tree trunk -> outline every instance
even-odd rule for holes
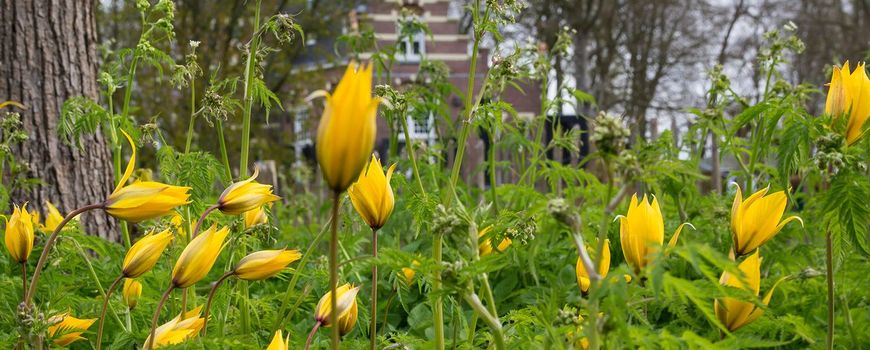
[[[102,133],[83,136],[81,151],[66,145],[56,136],[62,103],[70,97],[85,96],[95,100],[99,98],[97,82],[97,38],[94,0],[0,0],[0,99],[18,100],[28,108],[20,112],[23,126],[30,138],[12,151],[16,159],[28,167],[27,175],[42,181],[30,191],[15,190],[12,194],[13,203],[30,202],[32,208],[43,208],[45,201],[49,200],[65,213],[83,206],[104,201],[113,187],[111,157]],[[95,211],[82,215],[81,220],[88,233],[116,241],[120,240],[117,224],[103,212]]]

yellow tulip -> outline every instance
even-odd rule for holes
[[[152,269],[166,248],[173,238],[173,234],[167,229],[157,234],[148,234],[131,246],[124,259],[123,264],[122,272],[124,276],[129,279],[138,277]]]
[[[184,227],[184,220],[183,216],[176,212],[172,216],[170,220],[171,227],[175,228],[175,229],[178,235],[186,236],[186,231]]]
[[[268,219],[266,212],[263,206],[258,206],[260,207],[244,212],[244,227],[247,229],[259,225],[267,223]]]
[[[20,208],[15,204],[13,212],[6,223],[5,234],[5,245],[11,256],[14,261],[20,263],[24,263],[28,260],[33,248],[34,238],[34,232],[32,215],[26,209],[26,203]]]
[[[136,157],[136,147],[129,135],[122,130],[133,150],[132,154],[122,177],[115,189],[104,204],[104,208],[109,215],[131,222],[137,222],[169,214],[176,207],[189,203],[190,187],[175,186],[151,181],[138,181],[125,186],[133,171]]]
[[[141,295],[142,291],[142,284],[136,280],[128,278],[125,281],[123,286],[122,293],[123,300],[130,310],[135,308]]]
[[[351,308],[356,304],[356,296],[360,288],[361,287],[354,287],[350,284],[345,284],[335,289],[338,296],[336,303],[337,312],[339,320],[346,314],[350,312]],[[330,320],[332,294],[331,291],[325,294],[319,301],[315,309],[315,320],[326,327],[331,327]]]
[[[69,315],[69,313],[64,313],[62,314],[53,316],[48,321],[50,325],[47,330],[49,335],[57,346],[65,347],[76,341],[86,339],[80,335],[89,328],[97,319],[79,319]]]
[[[858,141],[864,134],[863,127],[870,116],[870,79],[867,75],[864,63],[858,64],[854,71],[850,71],[849,62],[845,61],[843,68],[834,67],[825,106],[825,112],[833,117],[836,123],[838,118],[847,117],[845,136],[848,144],[852,144]]]
[[[785,193],[781,191],[766,195],[770,187],[762,189],[743,200],[741,189],[738,184],[731,212],[731,229],[735,255],[739,257],[748,254],[765,243],[772,238],[788,223],[794,220],[798,220],[803,225],[802,219],[797,216],[792,216],[780,221],[785,210],[787,199]]]
[[[348,189],[348,193],[354,208],[368,225],[373,229],[378,229],[384,226],[386,222],[389,218],[394,208],[394,195],[390,184],[390,180],[395,168],[396,164],[390,166],[385,176],[380,161],[373,155],[370,163],[368,167],[363,169],[359,176],[358,180]]]
[[[338,318],[338,322],[339,332],[342,337],[350,333],[353,329],[357,321],[358,315],[358,307],[356,298],[354,297],[351,305],[349,310],[345,313],[341,314]]]
[[[583,263],[581,258],[578,258],[575,270],[578,285],[583,293],[587,293],[591,284],[591,281]],[[598,273],[602,278],[606,277],[609,271],[611,254],[610,251],[610,240],[605,240],[602,254],[598,268]]]
[[[373,149],[376,132],[376,114],[380,99],[372,96],[372,67],[370,63],[364,67],[352,62],[348,67],[333,94],[322,91],[314,93],[326,97],[325,108],[319,123],[316,140],[316,156],[325,180],[330,189],[336,192],[342,192],[351,185],[363,169]]]
[[[204,325],[205,319],[200,316],[202,305],[192,310],[181,314],[164,324],[158,327],[155,331],[155,336],[153,346],[155,349],[163,346],[170,345],[179,344],[197,335]],[[150,335],[149,335],[144,344],[148,344],[150,340]]]
[[[237,215],[242,214],[247,211],[255,209],[265,204],[279,200],[280,198],[272,193],[272,186],[258,183],[253,181],[259,175],[259,170],[255,169],[253,175],[248,179],[236,182],[225,189],[218,199],[218,209],[226,214],[233,215]]]
[[[275,333],[273,338],[270,344],[266,350],[289,350],[289,333],[286,339],[282,336],[282,330],[278,329]]]
[[[172,283],[175,288],[186,288],[194,284],[206,276],[213,266],[217,258],[223,247],[224,241],[229,232],[229,228],[225,227],[219,230],[213,225],[207,230],[198,235],[186,246],[177,261],[172,272]]]
[[[54,231],[61,222],[63,221],[64,217],[60,212],[50,201],[46,201],[46,209],[47,213],[44,224],[43,229],[50,232]]]
[[[734,331],[747,324],[751,323],[763,314],[763,310],[757,307],[754,303],[742,301],[738,299],[725,297],[714,301],[714,309],[717,319],[730,331]],[[753,254],[746,258],[739,266],[740,271],[745,275],[745,280],[741,280],[740,276],[734,276],[724,271],[720,279],[720,284],[750,291],[757,296],[760,290],[760,267],[762,259],[759,255],[758,249]],[[775,289],[785,278],[780,278],[771,288],[764,297],[762,301],[764,305],[768,305]]]
[[[232,273],[239,278],[245,280],[260,280],[269,278],[278,274],[289,264],[299,259],[301,255],[298,250],[290,250],[283,249],[279,250],[265,250],[252,253],[241,259],[235,266]]]
[[[479,254],[481,257],[490,255],[493,251],[491,240],[490,238],[484,238],[479,244]],[[506,250],[513,242],[507,237],[503,237],[502,241],[497,245],[498,252],[502,252]],[[482,238],[492,230],[493,226],[494,225],[490,225],[479,231],[479,238]]]
[[[653,196],[651,204],[645,195],[639,204],[636,193],[631,198],[628,210],[625,216],[619,215],[620,225],[620,237],[621,247],[626,260],[637,274],[651,261],[649,255],[660,250],[664,240],[664,227],[662,214],[657,199]],[[679,225],[669,242],[669,247],[675,246],[682,229],[687,223]]]
[[[414,278],[416,274],[414,268],[420,265],[419,261],[413,259],[411,267],[406,267],[402,268],[399,277],[403,277],[405,284],[409,286],[413,284]]]

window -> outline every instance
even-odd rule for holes
[[[293,123],[294,140],[293,145],[297,161],[301,160],[305,153],[306,148],[312,147],[313,143],[313,131],[309,121],[310,119],[310,114],[307,106],[294,109],[295,117]]]
[[[420,115],[411,110],[406,116],[409,129],[409,135],[412,140],[417,140],[429,144],[434,143],[436,135],[434,128],[434,117],[432,113],[427,113],[424,115]],[[404,133],[399,133],[399,141],[405,141],[405,137]]]
[[[425,54],[425,34],[421,31],[415,33],[409,37],[402,37],[398,45],[397,59],[401,62],[419,62]]]

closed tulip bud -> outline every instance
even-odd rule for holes
[[[371,161],[368,167],[363,169],[357,181],[348,189],[348,193],[354,208],[368,225],[373,229],[378,229],[384,226],[386,222],[389,218],[394,208],[394,195],[390,184],[390,180],[396,165],[392,164],[385,175],[380,162],[376,157],[372,156]]]
[[[53,316],[47,321],[50,325],[47,330],[49,337],[51,337],[54,344],[61,347],[66,347],[70,344],[76,341],[86,339],[80,335],[89,328],[97,319],[79,319],[69,315],[69,313],[64,313],[62,314]]]
[[[347,68],[340,82],[332,94],[323,91],[315,92],[316,95],[326,96],[325,108],[319,123],[316,140],[316,156],[324,178],[329,188],[336,192],[342,192],[351,185],[363,169],[373,149],[376,133],[376,114],[380,99],[372,96],[372,67],[370,63],[364,67],[352,62]]]
[[[850,71],[849,61],[846,61],[842,68],[834,67],[825,106],[825,112],[834,118],[835,123],[841,118],[845,117],[845,136],[848,144],[852,144],[860,140],[865,133],[862,128],[870,116],[870,92],[870,79],[867,75],[864,63],[858,64],[854,71]]]
[[[256,208],[245,212],[244,215],[244,227],[247,229],[258,225],[265,224],[268,220],[266,213],[263,206],[260,206]]]
[[[336,303],[337,313],[339,320],[346,314],[350,312],[351,308],[356,304],[356,296],[360,288],[358,287],[354,287],[350,284],[344,284],[336,289],[336,293],[338,296]],[[326,327],[330,327],[331,299],[332,295],[331,291],[325,294],[319,301],[315,309],[315,320]]]
[[[34,238],[34,232],[32,215],[26,209],[26,203],[20,208],[16,205],[11,216],[6,223],[5,234],[5,245],[11,256],[14,261],[20,263],[24,263],[28,260],[33,248]]]
[[[270,344],[266,350],[289,350],[289,333],[286,339],[282,336],[282,331],[280,329],[276,331]]]
[[[156,234],[148,234],[131,246],[124,259],[123,264],[122,272],[125,277],[129,279],[136,278],[149,271],[153,268],[165,249],[173,239],[173,235],[168,229]]]
[[[784,213],[787,200],[785,193],[781,191],[766,195],[770,187],[762,189],[743,200],[741,188],[737,184],[737,191],[732,205],[731,216],[731,229],[735,255],[739,257],[750,253],[774,237],[786,224],[794,220],[798,220],[803,225],[802,219],[797,216],[792,216],[780,221]]]
[[[154,349],[168,345],[172,345],[179,344],[197,335],[204,325],[205,319],[200,316],[202,305],[192,310],[181,314],[164,324],[158,327],[155,331],[155,338],[152,347]],[[148,344],[150,340],[150,335],[149,335],[144,344]]]
[[[190,187],[175,186],[151,181],[139,181],[126,185],[134,169],[136,154],[136,147],[129,135],[122,130],[133,150],[130,160],[122,177],[115,189],[110,195],[104,204],[104,208],[107,213],[117,218],[132,222],[137,222],[170,214],[174,208],[189,203]]]
[[[213,266],[217,258],[223,247],[224,241],[229,232],[229,228],[225,227],[219,230],[214,225],[193,239],[185,248],[179,257],[172,272],[172,282],[175,288],[186,288],[194,284],[206,276]]]
[[[755,303],[743,301],[733,298],[725,298],[714,300],[714,308],[715,314],[719,321],[730,331],[734,331],[747,324],[751,323],[763,314],[763,310],[757,307]],[[720,284],[732,287],[743,289],[751,292],[757,296],[760,290],[760,271],[761,259],[757,250],[753,254],[746,258],[743,262],[739,264],[739,269],[743,274],[745,278],[738,276],[733,276],[727,272],[723,273],[720,279]],[[775,289],[785,278],[780,278],[771,288],[764,297],[762,301],[764,305],[768,305]]]
[[[409,286],[413,284],[414,278],[416,274],[414,268],[419,266],[419,261],[413,259],[411,267],[406,267],[402,268],[399,276],[402,277],[405,284]]]
[[[351,305],[349,310],[345,313],[340,315],[338,319],[339,332],[342,337],[350,333],[353,329],[357,321],[358,315],[358,307],[356,298],[354,298]]]
[[[493,251],[492,243],[490,238],[484,238],[479,244],[479,254],[481,257],[490,255]],[[507,237],[503,237],[501,241],[497,247],[498,252],[502,252],[506,250],[512,243],[511,239]],[[479,238],[483,238],[492,230],[493,226],[491,225],[486,227],[479,232]]]
[[[623,216],[618,216],[620,223],[620,235],[621,247],[626,260],[637,274],[651,261],[649,255],[660,250],[664,240],[664,226],[662,214],[657,200],[654,195],[650,204],[645,194],[640,204],[635,193],[631,199],[627,214]],[[690,224],[682,223],[675,231],[668,243],[669,248],[675,246],[683,227]]]
[[[279,200],[280,198],[272,193],[272,186],[258,183],[253,181],[258,175],[258,169],[256,169],[250,178],[234,183],[226,189],[220,196],[218,200],[218,209],[226,214],[233,215],[237,215],[242,214],[247,211],[255,209],[265,204]]]
[[[591,284],[591,281],[583,263],[581,258],[578,258],[575,270],[578,285],[583,293],[587,293]],[[598,273],[602,279],[607,276],[610,266],[610,260],[611,256],[610,249],[610,240],[605,240],[599,266],[598,267]]]
[[[64,217],[60,212],[50,201],[46,201],[46,211],[47,213],[44,224],[43,229],[50,232],[55,230],[59,224],[63,221]]]
[[[279,250],[265,250],[252,253],[241,259],[235,266],[232,273],[239,278],[245,280],[261,280],[269,278],[278,274],[289,264],[299,259],[301,255],[298,250],[290,250],[283,249]]]
[[[125,281],[123,286],[122,293],[123,300],[127,307],[131,310],[135,308],[138,302],[142,292],[142,284],[136,280],[127,278]]]

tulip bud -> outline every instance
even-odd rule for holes
[[[368,225],[373,229],[378,229],[384,226],[393,211],[394,205],[394,195],[390,184],[390,180],[396,165],[392,164],[385,175],[380,162],[376,157],[372,156],[371,161],[368,167],[363,169],[357,181],[347,190],[354,208]]]
[[[142,238],[134,244],[126,254],[123,264],[122,272],[124,276],[129,279],[136,278],[149,271],[153,268],[165,249],[174,237],[168,229],[156,234],[149,234]]]
[[[849,61],[846,61],[842,68],[834,66],[825,105],[825,112],[833,117],[835,125],[840,118],[846,117],[844,135],[849,145],[853,144],[862,138],[865,133],[863,127],[870,116],[870,103],[865,102],[870,100],[870,79],[867,75],[864,63],[858,64],[854,71],[850,71]]]
[[[239,278],[245,280],[261,280],[266,279],[278,274],[290,263],[299,259],[301,255],[298,250],[290,250],[283,249],[279,250],[267,250],[255,252],[248,255],[241,259],[235,266],[232,273]]]
[[[155,338],[151,348],[155,349],[163,346],[179,344],[197,335],[204,325],[205,319],[200,316],[202,305],[190,311],[182,313],[168,322],[155,329]],[[151,336],[149,335],[144,344],[149,344]]]
[[[70,344],[76,341],[86,339],[80,335],[89,328],[97,319],[79,319],[72,316],[71,317],[68,312],[51,317],[48,321],[50,325],[47,330],[49,337],[53,338],[52,340],[57,346],[66,347]],[[56,339],[54,335],[58,335]]]
[[[578,258],[575,270],[578,285],[583,293],[587,293],[591,284],[591,281],[581,258]],[[598,273],[602,279],[607,276],[610,266],[610,260],[611,256],[610,249],[610,240],[605,240],[601,257],[599,258],[600,263],[598,267]]]
[[[125,281],[123,286],[122,293],[123,300],[130,310],[134,309],[138,302],[142,292],[142,284],[136,280],[127,278]]]
[[[405,284],[409,286],[413,284],[414,278],[417,272],[413,269],[420,265],[419,261],[413,259],[411,267],[406,267],[402,268],[399,277],[402,277]]]
[[[316,155],[323,177],[330,189],[336,192],[342,192],[351,185],[363,169],[373,149],[376,133],[376,113],[381,98],[372,97],[372,64],[362,67],[352,62],[347,68],[339,84],[331,95],[322,91],[315,94],[326,95],[325,107],[318,128],[315,147]]]
[[[657,199],[653,195],[651,204],[645,195],[639,204],[636,193],[631,198],[628,210],[625,216],[618,216],[620,223],[620,240],[623,253],[627,262],[637,273],[650,263],[650,255],[659,250],[664,243],[664,228],[663,217]],[[675,246],[683,227],[691,224],[685,223],[678,226],[668,243],[669,248]]]
[[[206,276],[213,266],[217,258],[223,247],[224,241],[229,232],[229,228],[225,227],[219,230],[218,231],[215,224],[209,229],[195,237],[185,248],[178,259],[172,272],[172,283],[177,288],[186,288],[194,284]]]
[[[109,215],[131,222],[137,222],[169,214],[174,208],[188,203],[190,187],[174,186],[152,181],[138,181],[125,186],[133,171],[136,157],[136,147],[129,135],[122,130],[133,150],[130,160],[122,177],[115,189],[104,204],[104,208]]]
[[[357,321],[358,315],[358,307],[356,298],[354,298],[351,305],[349,310],[345,313],[340,315],[338,319],[339,332],[342,337],[350,333],[353,329]]]
[[[247,229],[257,225],[264,224],[268,221],[268,218],[265,211],[263,205],[254,209],[244,212],[244,227]]]
[[[354,287],[350,284],[345,284],[335,289],[338,296],[336,303],[337,312],[339,319],[347,313],[349,313],[351,309],[356,303],[356,296],[360,288],[358,287]],[[331,326],[330,321],[332,292],[330,291],[323,296],[315,308],[315,320],[327,327]]]
[[[26,209],[26,203],[20,208],[16,205],[6,224],[5,233],[5,245],[13,260],[18,263],[24,263],[28,260],[33,248],[34,238],[34,231],[33,227],[32,216]]]
[[[493,251],[492,243],[490,238],[485,238],[484,237],[492,230],[493,226],[491,225],[486,227],[479,232],[479,237],[484,239],[479,243],[479,254],[481,257],[490,255]],[[507,237],[503,237],[499,243],[497,247],[498,251],[501,252],[505,251],[512,243],[511,239]]]
[[[230,186],[221,194],[218,200],[218,209],[226,214],[233,215],[238,215],[250,210],[260,207],[265,204],[279,200],[280,198],[272,193],[272,186],[257,183],[252,181],[257,177],[260,172],[256,168],[251,178],[234,183]]]
[[[44,227],[43,225],[44,230],[51,232],[55,230],[59,224],[63,221],[64,217],[60,212],[50,201],[46,201],[46,208],[47,214],[45,220]]]
[[[796,216],[792,216],[780,221],[785,211],[787,198],[783,191],[776,192],[765,196],[770,187],[758,191],[744,201],[738,184],[731,212],[731,229],[735,255],[739,257],[750,253],[771,239],[788,223],[794,220],[798,220],[803,225],[802,219]]]
[[[730,331],[734,331],[752,322],[758,318],[763,314],[763,310],[757,307],[755,303],[742,301],[738,299],[728,297],[714,300],[714,307],[715,315],[724,326]],[[720,284],[750,291],[757,296],[760,290],[760,266],[762,261],[758,249],[738,265],[745,278],[738,276],[734,276],[724,271],[720,279]],[[780,278],[771,288],[764,297],[762,301],[764,305],[768,305],[775,289],[785,278]]]
[[[267,348],[267,350],[289,350],[289,333],[286,339],[282,336],[282,331],[280,329],[276,331],[270,344]]]

